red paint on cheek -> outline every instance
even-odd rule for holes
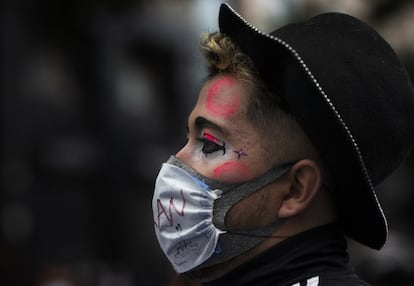
[[[223,164],[214,169],[213,172],[215,179],[220,180],[226,182],[240,182],[245,181],[249,179],[251,179],[251,174],[250,170],[247,165],[244,164],[239,162],[231,161]]]
[[[238,109],[240,104],[240,100],[239,91],[235,83],[235,79],[230,76],[223,76],[214,82],[214,83],[209,90],[206,100],[206,107],[209,112],[217,116],[228,117],[234,114]]]

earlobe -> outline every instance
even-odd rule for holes
[[[286,195],[278,213],[279,217],[289,217],[294,216],[302,212],[309,205],[316,194],[321,187],[322,183],[322,173],[320,167],[315,161],[306,159],[298,162],[293,166],[289,172],[289,193]]]

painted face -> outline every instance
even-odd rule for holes
[[[175,155],[181,160],[205,176],[219,181],[235,183],[247,181],[262,174],[271,167],[263,161],[266,151],[261,142],[258,130],[246,119],[245,110],[247,91],[245,85],[230,75],[219,75],[210,80],[202,87],[196,104],[188,120],[188,143]]]

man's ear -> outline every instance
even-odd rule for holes
[[[284,198],[284,200],[279,210],[278,215],[280,217],[290,217],[298,214],[306,209],[322,185],[322,173],[318,164],[312,160],[306,159],[298,162],[292,167],[288,174],[289,188],[289,193]]]

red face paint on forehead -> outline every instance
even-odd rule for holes
[[[223,164],[219,166],[213,170],[214,178],[214,179],[226,182],[230,182],[233,183],[245,181],[251,179],[251,174],[250,170],[248,166],[242,163],[233,161],[231,161]]]
[[[238,109],[240,104],[240,100],[239,89],[236,84],[236,80],[231,76],[222,76],[215,81],[210,88],[206,100],[206,108],[212,115],[224,117],[229,117],[235,114]]]

